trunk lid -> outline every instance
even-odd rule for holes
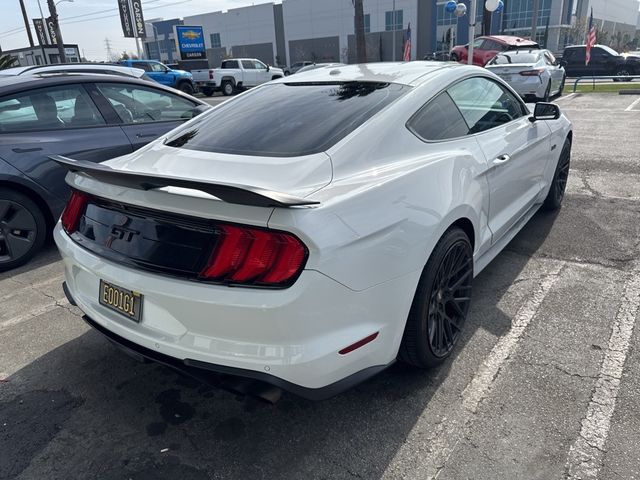
[[[172,176],[215,182],[250,186],[301,197],[305,197],[329,184],[332,178],[332,168],[329,156],[324,152],[300,157],[275,157],[239,155],[206,152],[166,146],[159,142],[131,154],[108,161],[103,164],[115,169],[142,173]],[[192,191],[184,191],[187,195],[202,196],[202,192]]]

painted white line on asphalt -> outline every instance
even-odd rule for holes
[[[409,457],[414,465],[408,465],[404,462],[402,468],[404,478],[417,478],[436,479],[444,469],[448,459],[458,444],[469,432],[479,406],[489,394],[500,373],[517,347],[526,329],[537,313],[544,300],[559,278],[566,264],[564,261],[553,261],[541,274],[543,279],[533,294],[527,298],[515,314],[510,331],[500,338],[470,382],[462,393],[462,402],[450,411],[442,412],[446,415],[436,428],[426,434],[419,432],[421,444],[425,445],[425,449],[418,452],[412,451]],[[399,451],[394,462],[393,460],[382,478],[396,478],[399,472],[394,471],[403,454]],[[407,468],[416,470],[408,473]]]
[[[572,93],[570,94],[565,96],[559,97],[560,98],[556,99],[556,102],[562,100],[567,100],[571,98],[572,98],[578,94],[576,93]]]
[[[58,307],[63,307],[69,305],[69,303],[65,296],[44,304],[37,308],[0,323],[0,331],[30,319],[48,312]]]
[[[523,333],[534,317],[550,290],[556,282],[566,262],[558,262],[543,280],[536,291],[518,311],[512,322],[512,326],[509,332],[498,341],[472,380],[463,392],[463,406],[469,413],[475,413],[481,402],[486,396],[502,367],[513,352]]]
[[[634,111],[634,109],[639,103],[640,105],[640,97],[637,99],[628,106],[625,110],[626,111]]]
[[[60,274],[45,280],[32,284],[23,284],[19,282],[14,282],[18,285],[9,293],[1,297],[0,298],[0,304],[5,301],[14,296],[18,294],[21,294],[23,289],[32,289],[37,290],[43,287],[56,283],[62,284],[64,278],[64,274]]]
[[[637,316],[640,312],[640,271],[635,269],[625,287],[621,304],[618,311],[593,394],[585,417],[582,421],[580,434],[570,449],[566,465],[567,478],[571,480],[586,480],[597,479],[604,454],[612,417],[614,412],[625,362],[628,352]]]

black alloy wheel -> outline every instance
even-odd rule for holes
[[[623,81],[630,81],[633,79],[630,77],[630,73],[631,74],[629,70],[623,67],[617,70],[616,75],[618,77],[627,77],[622,79],[618,78],[614,78],[614,81],[618,82]]]
[[[43,214],[35,203],[29,198],[15,191],[0,188],[0,271],[6,271],[26,263],[42,248],[46,235],[46,224]]]
[[[558,210],[561,206],[564,198],[570,169],[571,147],[571,143],[569,139],[567,139],[564,144],[552,182],[550,190],[544,202],[543,207],[544,209],[549,211]]]
[[[194,89],[192,84],[188,82],[183,82],[179,85],[178,89],[184,93],[191,95],[194,93]]]
[[[406,325],[398,358],[421,369],[437,366],[451,354],[460,337],[470,305],[473,276],[473,256],[471,244],[466,234],[460,228],[454,227],[445,233],[436,246],[422,274]]]

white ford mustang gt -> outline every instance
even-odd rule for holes
[[[384,63],[323,68],[266,84],[214,108],[134,153],[99,165],[55,156],[56,162],[68,169],[67,180],[74,190],[54,234],[64,261],[66,294],[85,314],[85,321],[124,349],[188,372],[205,370],[266,382],[308,398],[329,397],[371,376],[399,359],[419,367],[433,367],[452,354],[470,306],[472,280],[505,246],[540,207],[559,209],[569,172],[572,126],[554,104],[538,104],[533,115],[510,86],[484,69],[454,64],[414,62],[400,64]]]

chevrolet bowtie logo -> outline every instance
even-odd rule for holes
[[[190,30],[189,30],[182,33],[182,36],[190,40],[194,40],[200,38],[201,34],[201,33],[196,31]]]

